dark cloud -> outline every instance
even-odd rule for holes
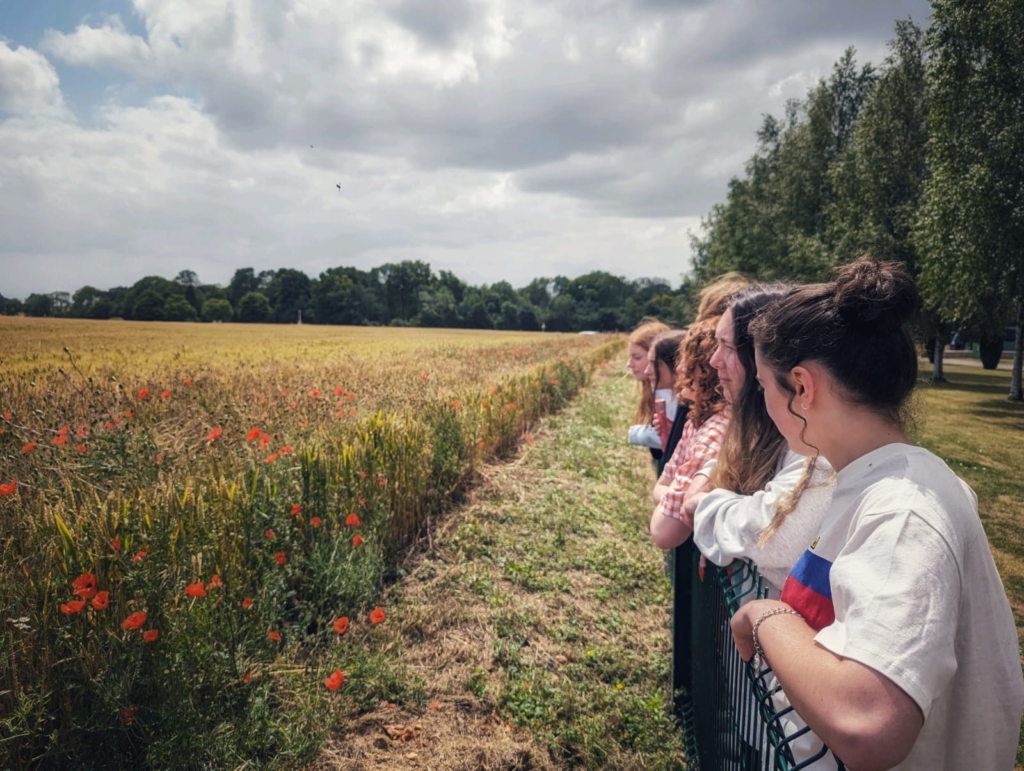
[[[387,12],[397,22],[427,44],[441,48],[449,48],[454,44],[459,36],[473,27],[478,17],[477,10],[479,6],[467,0],[432,0],[428,3],[421,0],[398,0],[391,5]]]

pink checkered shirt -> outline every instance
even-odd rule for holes
[[[663,469],[661,479],[671,479],[670,489],[663,497],[657,509],[665,516],[681,519],[684,498],[692,479],[701,469],[707,461],[717,458],[730,418],[730,411],[726,408],[708,418],[698,429],[688,419],[672,457]]]

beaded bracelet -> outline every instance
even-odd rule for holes
[[[804,620],[803,616],[795,610],[790,608],[776,607],[762,613],[755,621],[752,627],[752,637],[756,655],[763,661],[767,661],[766,656],[759,642],[757,634],[759,626],[764,620],[774,615],[787,614],[795,615],[802,620]]]

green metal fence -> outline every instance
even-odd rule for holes
[[[676,710],[685,731],[688,768],[706,771],[797,771],[814,765],[816,769],[846,768],[824,745],[808,758],[806,749],[793,754],[799,740],[809,734],[808,728],[792,729],[792,707],[776,712],[773,702],[771,670],[766,667],[759,669],[739,657],[732,639],[729,622],[732,615],[747,600],[766,597],[765,583],[752,563],[738,560],[726,569],[708,563],[701,572],[699,565],[700,555],[690,540],[675,550],[674,559],[670,561],[674,591],[673,626],[673,688]]]

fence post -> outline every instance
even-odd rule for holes
[[[678,716],[683,717],[683,709],[692,687],[691,623],[692,611],[692,594],[691,577],[695,548],[691,538],[674,549],[671,567],[673,592],[672,637],[672,687],[674,711]]]

